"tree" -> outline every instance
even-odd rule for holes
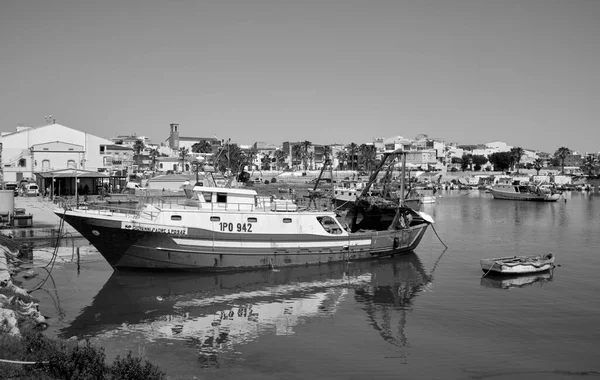
[[[322,149],[323,161],[324,162],[326,162],[331,159],[332,155],[332,151],[331,146],[327,145],[324,145]]]
[[[482,155],[473,155],[472,157],[472,161],[474,165],[474,169],[477,171],[481,170],[481,167],[487,163],[488,162],[488,158]]]
[[[488,158],[489,162],[494,166],[494,171],[503,171],[507,170],[511,167],[512,161],[512,157],[510,152],[497,152],[492,154]]]
[[[138,170],[139,170],[141,154],[145,147],[143,140],[136,140],[133,146],[134,154],[137,167],[138,165]]]
[[[376,149],[374,145],[361,144],[359,148],[359,164],[363,166],[366,171],[370,173],[372,169],[375,164],[376,158]]]
[[[295,164],[297,169],[299,169],[300,165],[303,155],[302,147],[299,145],[294,145],[292,148],[292,162],[293,166]]]
[[[350,161],[351,169],[351,170],[355,170],[355,166],[357,162],[358,145],[356,143],[352,142],[346,146],[346,149],[348,153],[348,157]]]
[[[347,160],[347,154],[345,150],[341,150],[336,153],[336,157],[338,160],[338,166],[339,170],[344,170],[345,166],[344,164]]]
[[[521,147],[512,147],[510,151],[511,156],[517,168],[517,173],[519,173],[519,167],[520,161],[525,152]]]
[[[182,172],[187,171],[190,169],[186,167],[186,161],[188,157],[189,152],[189,148],[181,147],[179,151],[179,156],[182,162]]]
[[[208,141],[204,140],[203,141],[193,144],[191,148],[191,152],[196,153],[211,153],[213,150],[212,146]]]
[[[473,161],[472,159],[473,155],[471,154],[463,154],[461,163],[461,167],[462,171],[464,171],[468,168],[470,169],[468,170],[473,170],[472,165],[473,165]]]
[[[533,167],[536,171],[536,175],[540,176],[539,175],[540,170],[542,169],[544,165],[544,161],[540,158],[537,158],[534,160]]]
[[[305,141],[301,143],[302,151],[302,159],[303,165],[305,172],[308,168],[309,156],[309,150],[311,146],[312,148],[312,143],[309,141]]]
[[[598,156],[591,155],[587,155],[584,160],[581,168],[582,170],[587,172],[589,176],[594,176],[600,167],[600,162]]]
[[[158,150],[154,148],[150,150],[149,154],[151,162],[152,167],[151,168],[152,170],[156,170],[156,159],[160,154]]]
[[[278,170],[280,170],[288,156],[288,153],[282,150],[276,150],[275,153],[275,159],[276,165]]]
[[[557,149],[558,150],[554,153],[555,159],[556,157],[559,161],[561,166],[561,174],[564,174],[564,162],[567,156],[569,156],[572,152],[569,148],[565,147],[561,147]]]
[[[253,147],[248,150],[247,155],[246,155],[249,162],[249,166],[248,164],[250,170],[254,170],[254,163],[256,158],[258,154],[258,150],[257,149]]]
[[[242,172],[243,166],[248,160],[248,159],[244,153],[237,144],[233,144],[228,142],[228,143],[222,146],[217,153],[214,159],[214,163],[217,170],[223,173],[230,171],[235,175]]]
[[[262,158],[261,159],[261,170],[271,170],[272,157],[270,152],[263,154]]]

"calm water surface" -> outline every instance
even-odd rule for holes
[[[109,360],[130,350],[158,364],[174,379],[202,378],[289,379],[441,378],[450,379],[529,379],[599,377],[600,365],[600,282],[597,278],[600,267],[600,194],[566,193],[566,202],[542,203],[493,200],[489,194],[477,191],[443,191],[438,203],[422,208],[436,219],[435,229],[447,247],[446,251],[431,228],[414,254],[382,260],[225,275],[114,273],[98,254],[84,254],[79,272],[74,263],[60,263],[43,290],[34,293],[41,301],[40,310],[50,317],[50,336],[88,338],[104,347]],[[482,277],[479,258],[543,253],[554,252],[558,265],[552,272],[513,279]],[[40,278],[24,283],[29,288],[46,275],[40,271]]]

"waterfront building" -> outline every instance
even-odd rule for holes
[[[101,168],[105,168],[103,146],[113,145],[112,141],[53,122],[39,127],[18,125],[14,132],[3,132],[0,137],[0,142],[3,148],[1,153],[3,177],[4,181],[19,181],[25,178],[34,179],[35,173],[70,168],[96,171]]]

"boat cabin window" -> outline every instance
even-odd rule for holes
[[[246,220],[250,223],[255,223],[257,222],[257,218],[251,217],[250,217]]]
[[[218,222],[220,221],[220,217],[212,216],[214,217],[210,217],[210,221],[214,222]]]
[[[317,217],[317,219],[327,233],[334,234],[341,234],[342,230],[336,221],[331,217],[327,216],[322,216],[324,217]]]
[[[171,215],[171,220],[176,221],[181,221],[182,219],[181,215]]]
[[[290,218],[283,218],[283,223],[292,223],[292,219]]]
[[[203,197],[205,202],[206,202],[210,203],[212,200],[212,192],[202,192]]]
[[[216,198],[217,203],[227,203],[227,193],[217,193],[217,200]]]

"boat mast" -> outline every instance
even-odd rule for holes
[[[402,156],[401,176],[400,195],[399,207],[400,207],[404,206],[405,194],[405,177],[406,169],[405,171],[406,163],[406,152],[401,152]]]

